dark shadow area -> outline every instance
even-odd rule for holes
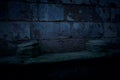
[[[99,58],[97,58],[85,60],[74,60],[61,62],[53,63],[41,63],[43,64],[37,63],[26,65],[9,64],[2,64],[1,63],[0,68],[3,72],[4,73],[0,72],[1,73],[6,76],[9,76],[10,78],[21,79],[39,79],[46,80],[44,79],[55,80],[69,80],[90,79],[102,79],[106,78],[108,79],[115,78],[113,79],[119,78],[119,70],[120,72],[119,65],[120,55],[116,55],[114,56]]]

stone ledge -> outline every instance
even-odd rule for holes
[[[19,64],[25,64],[40,63],[49,63],[60,62],[74,60],[78,59],[83,60],[90,59],[99,58],[112,55],[113,54],[103,53],[99,53],[99,54],[86,51],[81,51],[83,52],[77,52],[63,53],[59,53],[53,54],[55,53],[51,54],[44,54],[36,58],[26,58],[12,57],[1,58],[0,61],[0,63],[7,63],[10,64],[8,63]]]

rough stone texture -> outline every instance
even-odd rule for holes
[[[41,41],[42,49],[43,51],[48,53],[51,52],[65,52],[78,51],[84,49],[85,45],[85,44],[82,43],[86,42],[82,39],[60,39],[58,40],[43,40]],[[78,44],[79,44],[79,45],[78,46]]]
[[[50,21],[63,20],[64,18],[64,9],[62,5],[61,4],[57,5],[59,4],[31,4],[31,8],[30,8],[32,12],[32,19],[35,21]]]
[[[104,6],[116,7],[120,7],[120,0],[99,0],[100,2],[99,3]],[[94,1],[95,1],[96,0],[94,0]]]
[[[71,33],[71,34],[73,38],[83,38],[88,37],[89,33],[90,30],[88,30],[92,27],[90,25],[94,24],[93,23],[89,23],[88,21],[88,23],[84,22],[76,22],[72,24]]]
[[[23,40],[24,38],[31,39],[39,39],[41,42],[42,47],[44,52],[58,52],[77,51],[82,50],[86,47],[85,46],[86,41],[93,39],[103,39],[108,42],[115,42],[119,41],[120,33],[120,29],[119,25],[120,19],[120,0],[15,0],[7,1],[1,0],[0,3],[0,38],[5,39],[6,36],[8,41],[9,40]]]
[[[31,34],[32,38],[43,39],[55,39],[64,38],[68,38],[70,34],[70,27],[69,23],[61,22],[35,22],[37,23],[33,23],[31,24],[31,28],[32,32],[31,30],[32,36]]]
[[[57,5],[59,4],[55,5],[57,4],[31,4],[31,8],[33,13],[32,16],[33,14],[33,20],[44,21],[56,21],[59,20],[57,21],[62,20],[64,19],[64,9],[62,5],[61,4]]]
[[[104,37],[117,37],[117,26],[113,26],[115,25],[111,23],[107,23],[103,26],[105,26],[104,29],[105,30],[104,33]]]
[[[100,23],[94,23],[90,26],[89,31],[89,36],[88,34],[89,37],[87,38],[102,38],[104,35],[104,24]]]
[[[119,6],[120,5],[120,1],[118,0],[25,0],[28,2],[42,2],[53,3],[57,3],[62,4],[60,3],[71,4],[98,4],[102,6]],[[19,1],[20,0],[18,0],[18,1]]]
[[[38,17],[39,15],[39,20],[43,20],[52,21],[59,20],[63,20],[64,16],[64,7],[63,9],[62,5],[57,5],[53,4],[55,5],[51,4],[47,4],[49,5],[40,5],[39,8],[39,13]]]
[[[72,33],[73,38],[98,38],[109,37],[113,38],[111,37],[115,37],[119,36],[119,26],[118,28],[119,24],[115,23],[97,23],[89,22],[85,23],[87,22],[83,22],[79,23],[81,22],[75,22],[77,23],[73,23],[73,26],[71,30],[71,35]]]
[[[6,35],[7,40],[22,40],[27,38],[30,39],[30,32],[29,23],[23,22],[0,22],[0,30],[1,34],[0,32],[0,38],[3,38],[1,39],[5,38]]]
[[[120,23],[117,23],[112,26],[116,26],[117,30],[117,36],[120,37],[120,25],[119,27]]]
[[[95,14],[92,16],[96,15],[99,16],[101,20],[101,23],[103,21],[103,22],[108,22],[109,21],[110,23],[111,19],[110,18],[111,15],[110,15],[111,13],[109,8],[97,7],[95,8],[95,11],[92,12]],[[96,21],[96,18],[97,18],[98,21],[98,18],[97,17],[93,20]],[[95,12],[95,13],[94,12]]]
[[[112,8],[111,11],[111,22],[118,22],[119,24],[120,20],[120,8],[118,9]]]
[[[59,4],[63,3],[61,4],[84,4],[95,5],[106,6],[119,7],[120,7],[120,0],[12,0],[10,1],[24,2],[32,2],[30,3],[35,2],[33,3],[37,2],[50,3],[51,4],[52,3]]]
[[[30,7],[30,8],[32,12],[32,21],[38,21],[39,17],[38,16],[39,12],[38,14],[39,5],[35,4],[31,4]]]
[[[25,3],[12,1],[10,2],[8,2],[8,12],[9,20],[30,20],[32,17],[31,18],[32,14],[32,13],[30,9],[30,5],[27,3]]]
[[[93,9],[89,7],[83,6],[82,7],[78,5],[69,5],[65,6],[65,20],[72,21],[82,21],[83,22],[88,21],[92,21],[93,19]],[[98,16],[98,18],[99,18],[99,17]]]

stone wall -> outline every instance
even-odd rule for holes
[[[4,1],[6,0],[1,0],[0,3],[0,38],[2,39],[6,36],[7,36],[7,40],[12,40],[12,41],[17,39],[22,40],[26,38],[30,40],[35,39],[39,39],[41,43],[42,50],[46,52],[62,52],[77,51],[84,50],[86,41],[93,39],[103,39],[110,42],[117,41],[120,36],[120,1],[118,0],[12,0]]]

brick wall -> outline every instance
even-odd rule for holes
[[[2,39],[6,34],[7,36],[7,40],[23,39],[27,37],[29,39],[38,39],[40,40],[42,49],[46,52],[59,52],[76,51],[84,50],[86,41],[93,39],[103,39],[107,41],[115,41],[119,38],[120,34],[120,1],[118,0],[15,0],[7,1],[1,0],[0,3],[0,38]]]

